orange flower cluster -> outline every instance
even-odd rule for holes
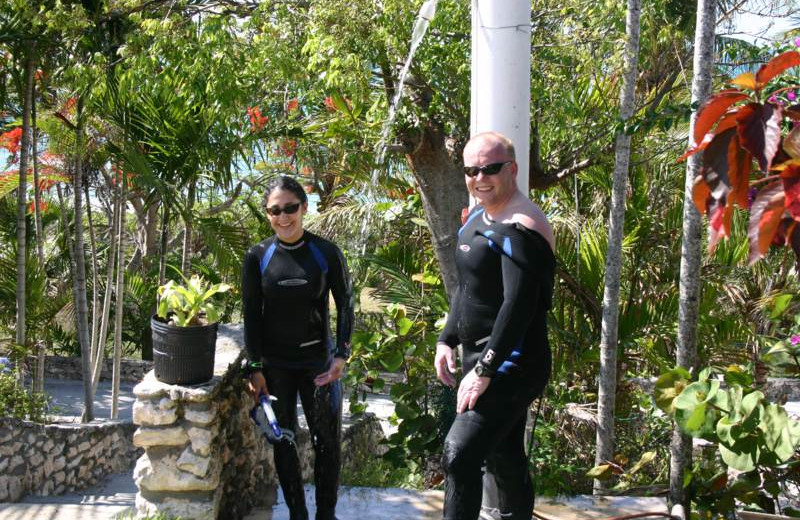
[[[280,153],[286,157],[291,157],[296,153],[297,149],[297,139],[283,139],[279,144]]]
[[[0,135],[0,147],[4,148],[9,151],[12,155],[16,155],[19,152],[23,129],[20,126]]]
[[[247,108],[247,113],[249,117],[251,125],[251,131],[256,132],[260,131],[266,124],[269,120],[268,116],[264,116],[261,114],[260,107],[255,106]]]
[[[288,100],[286,109],[287,113],[291,113],[299,109],[299,102],[297,98],[293,98],[293,99]]]
[[[39,209],[39,213],[46,213],[49,207],[49,203],[47,201],[41,200],[40,199]],[[35,205],[35,201],[32,201],[28,204],[27,211],[29,214],[33,214],[34,212]]]

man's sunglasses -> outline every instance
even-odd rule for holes
[[[514,161],[507,161],[501,162],[488,164],[483,166],[464,166],[464,174],[469,177],[475,177],[482,172],[486,175],[494,175],[498,173],[502,170],[504,166],[513,162]]]
[[[277,217],[283,213],[290,215],[296,213],[299,209],[301,204],[299,202],[286,205],[282,208],[276,205],[266,208],[266,210],[269,215]]]

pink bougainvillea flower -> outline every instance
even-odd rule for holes
[[[792,345],[797,345],[799,342],[800,344],[800,335],[792,335],[790,339],[790,341]]]
[[[794,42],[797,47],[800,47],[800,37],[796,37],[798,38],[795,38]]]
[[[797,95],[795,91],[790,91],[792,90],[788,91],[786,95],[787,97],[790,101],[794,101],[797,99]]]
[[[772,103],[773,104],[778,104],[778,100],[776,96],[774,95],[773,95],[768,98],[768,102]]]

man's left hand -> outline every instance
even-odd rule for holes
[[[463,413],[464,411],[473,409],[478,399],[486,390],[491,382],[491,378],[487,377],[481,377],[476,374],[474,370],[472,370],[464,376],[459,386],[457,396],[457,413]]]
[[[327,371],[320,374],[314,379],[314,384],[319,387],[334,382],[342,377],[345,365],[345,359],[339,357],[335,357],[332,362],[330,367]]]

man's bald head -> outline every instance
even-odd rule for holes
[[[466,155],[467,150],[475,148],[487,151],[497,148],[510,160],[515,160],[515,150],[512,141],[507,137],[499,132],[487,131],[475,135],[466,143],[464,150]]]

